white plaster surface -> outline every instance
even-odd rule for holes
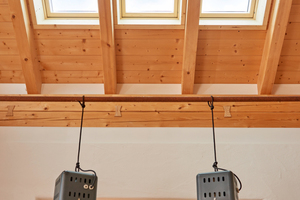
[[[212,171],[213,156],[211,128],[84,128],[83,135],[83,143],[81,155],[81,168],[91,168],[96,170],[99,178],[98,197],[121,197],[178,198],[196,198],[196,181],[195,177],[197,173],[208,172]],[[240,194],[240,199],[255,199],[276,200],[299,199],[300,167],[300,129],[259,129],[231,128],[225,129],[217,128],[217,135],[219,166],[232,170],[241,178],[244,187]],[[38,197],[52,198],[55,179],[64,170],[73,170],[75,166],[79,128],[60,128],[0,127],[0,200],[33,200]],[[43,94],[104,94],[104,89],[102,84],[44,84],[42,90]],[[140,85],[126,84],[117,86],[120,94],[180,94],[180,85],[158,85],[148,84]],[[196,94],[256,94],[256,85],[196,85]],[[24,84],[0,84],[0,94],[26,94],[26,89]],[[287,85],[274,86],[276,94],[300,94],[297,86]]]
[[[0,86],[0,94],[27,94],[26,85],[24,84],[5,84],[1,83]]]
[[[194,89],[194,94],[213,95],[223,94],[224,95],[257,95],[257,84],[195,84]],[[120,94],[181,94],[181,84],[117,84],[117,93]],[[104,94],[104,84],[42,84],[42,94]],[[273,90],[272,94],[279,95],[300,95],[300,84],[275,84]],[[0,94],[27,94],[25,84],[0,84]]]
[[[82,168],[91,168],[96,170],[99,178],[98,197],[113,197],[190,198],[196,198],[196,181],[195,177],[197,173],[208,172],[212,171],[213,156],[212,145],[212,132],[210,128],[83,128],[81,163]],[[300,194],[299,185],[300,175],[298,171],[300,167],[300,138],[299,129],[229,129],[219,128],[215,130],[217,135],[219,166],[232,170],[241,178],[244,187],[240,194],[240,199],[257,199],[274,200],[299,199]],[[32,200],[38,197],[49,198],[53,196],[55,178],[64,170],[73,170],[76,162],[79,128],[35,128],[13,127],[0,127],[0,192],[2,200]]]

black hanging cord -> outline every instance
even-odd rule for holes
[[[212,100],[211,102],[207,102],[209,107],[211,108],[212,120],[213,137],[214,151],[214,158],[215,162],[214,162],[212,167],[214,168],[215,172],[217,172],[219,170],[224,171],[228,171],[228,170],[221,168],[218,167],[217,157],[216,146],[215,132],[214,119],[214,111],[213,113],[214,107],[214,100],[213,96],[211,96]],[[241,181],[237,175],[233,173],[233,174],[236,178],[238,181],[240,186],[239,191],[241,191],[242,187],[242,183]]]
[[[216,146],[215,135],[214,120],[214,112],[213,114],[214,106],[214,100],[213,96],[211,96],[212,100],[211,102],[208,102],[208,106],[211,108],[212,118],[212,122],[213,136],[214,152],[214,158],[215,162],[213,163],[213,167],[216,173],[217,170],[218,172],[218,168],[217,166],[218,164],[217,159]]]
[[[75,170],[77,172],[81,171],[84,172],[90,172],[94,173],[94,177],[92,185],[93,188],[95,183],[96,177],[97,176],[95,171],[93,170],[85,170],[81,169],[79,160],[80,156],[81,144],[82,133],[83,121],[84,112],[85,104],[85,96],[83,96],[83,101],[81,102],[79,101],[80,106],[81,104],[82,110],[81,120],[80,133],[79,138],[78,151],[77,160]]]

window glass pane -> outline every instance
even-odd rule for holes
[[[98,5],[97,0],[50,0],[50,6],[51,12],[56,13],[97,13],[98,11]]]
[[[253,0],[202,0],[202,13],[246,13],[250,12],[251,2]]]
[[[175,0],[126,0],[125,7],[125,12],[128,13],[174,13],[174,10]]]

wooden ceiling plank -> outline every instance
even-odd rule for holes
[[[197,54],[197,48],[198,40],[199,26],[200,4],[200,0],[187,0],[186,19],[185,29],[184,42],[183,55],[182,78],[181,82],[182,90],[182,94],[193,94],[195,75],[196,62]]]
[[[278,66],[283,45],[286,31],[290,14],[292,4],[292,0],[275,0],[273,5],[271,18],[265,42],[259,74],[257,84],[259,94],[271,94],[275,80]]]
[[[103,75],[104,75],[104,86],[105,94],[116,94],[117,77],[116,72],[116,58],[115,45],[114,30],[114,26],[112,12],[112,1],[110,0],[98,0],[99,10],[100,32],[101,43],[102,51]]]
[[[12,20],[15,32],[17,44],[21,60],[22,69],[28,94],[40,94],[41,92],[42,81],[41,76],[39,65],[35,48],[34,39],[33,29],[31,25],[30,18],[27,7],[27,0],[10,0],[8,2],[10,10]]]

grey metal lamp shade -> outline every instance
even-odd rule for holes
[[[238,194],[237,183],[233,173],[230,171],[217,171],[219,172],[204,173],[198,174],[196,180],[197,178],[197,200],[238,200]]]
[[[93,174],[89,174],[77,172],[63,171],[60,175],[56,180],[55,185],[54,197],[53,200],[96,200],[97,194],[97,178]],[[92,187],[93,181],[95,177],[95,180],[94,187]]]

